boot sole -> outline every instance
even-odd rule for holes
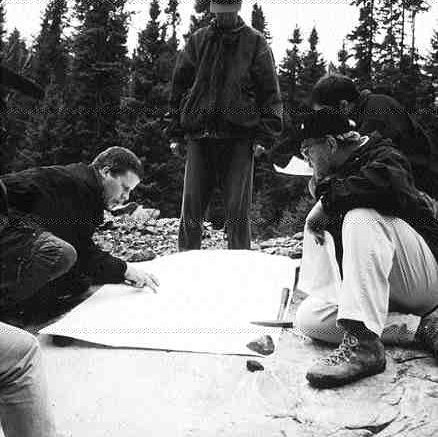
[[[345,379],[340,380],[334,377],[329,377],[326,375],[321,375],[319,376],[306,374],[306,378],[313,387],[322,389],[327,388],[333,388],[343,386],[367,377],[379,374],[384,372],[386,368],[386,361],[382,366],[376,369],[369,370],[360,374],[355,375]]]

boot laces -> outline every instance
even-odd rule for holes
[[[344,337],[342,342],[337,349],[333,351],[330,355],[322,359],[321,358],[321,363],[330,366],[335,366],[341,364],[345,362],[349,362],[354,350],[358,346],[359,342],[355,336],[345,333]]]

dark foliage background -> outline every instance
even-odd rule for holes
[[[68,10],[67,0],[51,0],[42,19],[40,32],[30,44],[26,43],[16,29],[6,35],[4,6],[0,0],[0,53],[2,60],[9,68],[35,80],[45,88],[45,99],[36,104],[13,92],[8,93],[8,112],[4,114],[9,133],[7,142],[0,152],[0,172],[15,171],[37,165],[62,164],[82,160],[87,162],[103,149],[118,144],[132,149],[144,162],[146,178],[135,194],[136,200],[146,206],[160,209],[164,217],[178,217],[183,181],[184,161],[170,154],[165,138],[167,102],[172,72],[176,57],[184,42],[178,40],[180,21],[179,0],[151,1],[149,19],[138,35],[138,42],[132,54],[128,53],[126,42],[130,16],[125,10],[126,0],[99,2],[92,0],[74,0],[73,12]],[[279,75],[285,110],[285,131],[269,156],[259,161],[255,175],[254,203],[252,213],[255,236],[266,237],[292,234],[301,229],[306,214],[313,203],[306,193],[306,180],[273,174],[272,162],[284,166],[293,154],[298,154],[296,130],[307,110],[306,99],[314,83],[327,72],[339,72],[354,77],[361,86],[392,95],[404,104],[438,141],[438,123],[435,91],[438,84],[438,30],[431,32],[431,44],[427,57],[419,56],[415,39],[416,21],[419,14],[428,13],[428,2],[420,0],[352,0],[359,13],[359,25],[348,34],[339,52],[337,65],[326,63],[318,49],[319,37],[315,27],[309,35],[303,35],[299,27],[291,30],[290,46],[279,63]],[[208,0],[196,0],[189,31],[184,38],[209,22]],[[251,24],[270,39],[269,26],[260,3],[254,6]],[[209,218],[217,228],[223,225],[221,197],[216,195],[209,209]],[[70,11],[74,17],[74,29],[69,21]]]

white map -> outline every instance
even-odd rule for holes
[[[148,289],[140,290],[124,285],[106,285],[60,320],[42,330],[42,334],[62,335],[90,342],[110,346],[230,354],[254,355],[245,344],[264,334],[270,334],[276,343],[280,329],[258,327],[249,322],[257,320],[272,320],[276,318],[281,300],[281,292],[284,287],[293,288],[298,260],[251,251],[203,251],[192,251],[158,258],[141,264],[148,271],[156,275],[160,282],[159,292],[155,294]]]

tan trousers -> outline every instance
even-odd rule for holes
[[[406,222],[398,218],[383,216],[371,209],[355,209],[346,214],[342,229],[343,258],[342,262],[343,272],[342,280],[336,260],[333,239],[326,231],[326,243],[322,246],[318,246],[310,233],[305,232],[302,264],[298,288],[310,296],[299,307],[296,318],[296,325],[305,334],[311,337],[334,343],[340,343],[344,332],[337,322],[343,319],[361,321],[372,331],[388,343],[403,342],[396,336],[404,335],[408,337],[414,333],[422,315],[426,314],[438,306],[438,265],[430,249],[422,237]],[[393,311],[406,314],[404,318],[391,313]]]

